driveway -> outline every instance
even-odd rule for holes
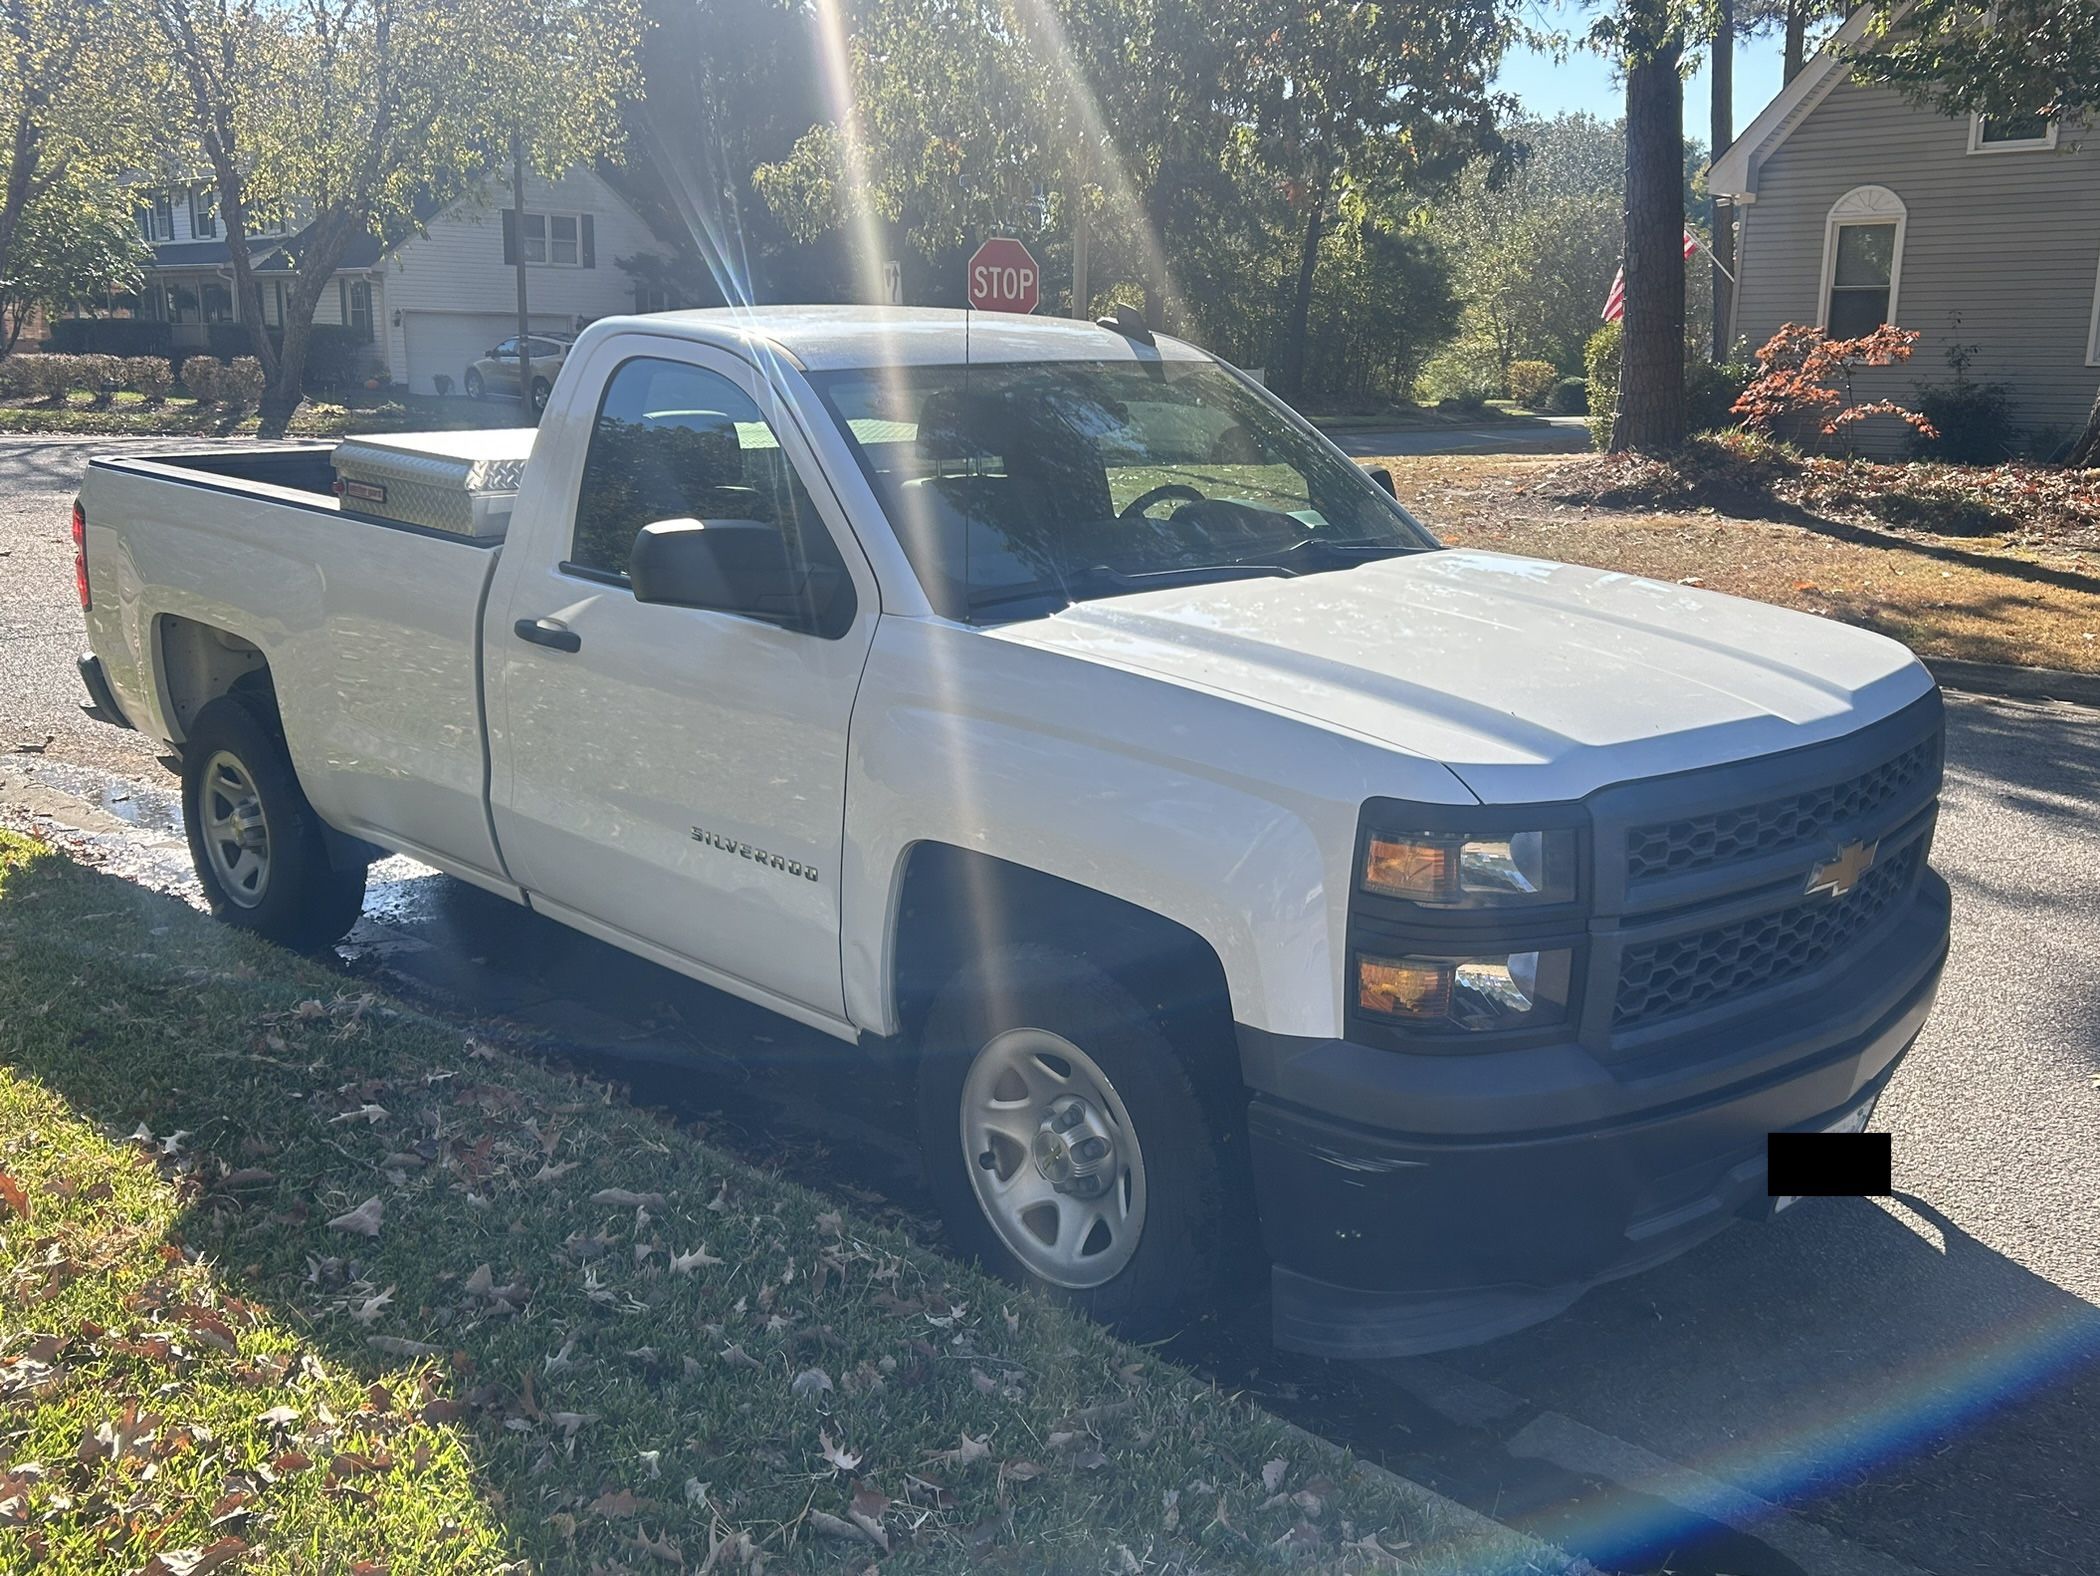
[[[1289,1358],[1266,1348],[1259,1305],[1222,1315],[1174,1352],[1303,1424],[1615,1570],[1740,1575],[2092,1576],[2100,1560],[2100,1019],[2100,712],[1951,696],[1948,785],[1935,858],[1955,888],[1956,942],[1936,1014],[1877,1113],[1895,1139],[1896,1198],[1805,1201],[1771,1225],[1742,1225],[1662,1269],[1597,1290],[1549,1325],[1468,1351],[1365,1369]],[[929,1231],[908,1118],[880,1073],[840,1062],[836,1044],[401,860],[378,869],[366,919],[342,954],[346,969],[465,1015],[502,1018],[613,1062],[638,1096],[686,1110],[731,1144],[779,1156],[816,1182],[886,1200]],[[73,606],[64,512],[80,457],[0,443],[0,742],[57,735],[43,754],[0,754],[0,818],[37,821],[138,878],[179,890],[189,883],[168,780],[131,736],[69,720],[80,622]]]

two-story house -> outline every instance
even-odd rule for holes
[[[1851,338],[1886,322],[1920,333],[1913,359],[1905,366],[1858,371],[1859,397],[1912,402],[1917,383],[1951,378],[1945,355],[1951,346],[1975,346],[1967,376],[2008,387],[2019,423],[2044,432],[2074,434],[2083,426],[2100,382],[2100,149],[2085,131],[2035,120],[1956,119],[1910,103],[1893,90],[1852,82],[1844,52],[1867,36],[1873,8],[1861,9],[1712,166],[1708,185],[1737,204],[1741,229],[1731,337],[1754,349],[1785,323],[1812,323]],[[1877,418],[1855,429],[1861,449],[1888,454],[1902,447],[1906,429],[1891,418]]]
[[[522,237],[503,188],[420,215],[422,229],[392,248],[369,236],[353,243],[320,300],[315,322],[348,325],[370,345],[369,367],[418,393],[433,393],[440,374],[459,390],[467,364],[516,332],[515,258],[523,247],[532,327],[537,332],[570,332],[598,317],[664,305],[639,299],[634,281],[614,260],[664,249],[639,213],[596,171],[580,166],[553,180],[528,178]],[[207,182],[137,190],[138,225],[153,254],[139,298],[139,315],[169,321],[177,351],[205,349],[211,324],[239,322],[240,313],[214,187]],[[299,237],[297,219],[266,219],[250,244],[267,326],[280,326]]]

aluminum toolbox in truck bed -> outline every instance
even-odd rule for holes
[[[471,538],[500,538],[506,530],[511,509],[532,446],[535,428],[517,428],[362,436],[345,440],[334,449],[335,490],[345,511]]]

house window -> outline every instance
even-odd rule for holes
[[[366,343],[374,339],[372,313],[371,286],[367,280],[339,280],[341,320],[355,331],[357,337]]]
[[[200,287],[201,318],[207,323],[227,323],[234,320],[233,299],[230,285],[216,280],[207,280]]]
[[[142,238],[150,244],[167,242],[173,239],[172,200],[170,195],[164,193],[155,195],[141,204],[138,211],[139,229]]]
[[[2056,122],[2035,114],[2009,117],[1971,116],[1968,151],[1972,154],[2017,151],[2046,151],[2057,147],[2058,126]]]
[[[1820,320],[1831,338],[1858,338],[1896,320],[1907,212],[1900,198],[1884,187],[1872,186],[1854,189],[1833,206],[1827,219]]]
[[[669,290],[663,284],[637,281],[634,288],[635,311],[640,314],[667,312],[672,309]]]
[[[216,238],[218,234],[217,194],[214,188],[203,188],[192,192],[190,199],[190,219],[193,238],[202,240]]]
[[[527,263],[563,267],[580,267],[583,261],[581,239],[583,228],[581,217],[575,214],[544,214],[528,212],[522,216],[521,236],[523,260]]]

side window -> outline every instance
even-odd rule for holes
[[[844,574],[838,551],[770,425],[750,397],[721,375],[692,365],[654,358],[635,358],[617,367],[602,399],[583,466],[569,565],[624,578],[635,536],[648,524],[671,519],[758,521],[781,532],[791,564]]]

